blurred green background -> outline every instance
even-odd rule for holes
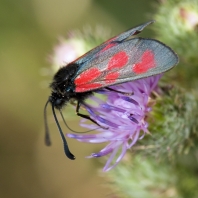
[[[81,29],[86,25],[93,27],[99,24],[111,29],[114,35],[134,26],[152,19],[148,16],[155,10],[152,4],[156,1],[140,0],[85,0],[81,1],[77,0],[16,0],[0,0],[0,84],[1,88],[0,117],[0,195],[1,198],[19,197],[38,198],[49,197],[47,198],[77,197],[92,197],[96,198],[110,196],[110,191],[102,186],[104,183],[103,178],[98,176],[98,170],[102,169],[102,164],[98,164],[96,159],[85,159],[84,157],[95,151],[97,151],[103,146],[99,145],[95,146],[81,143],[75,141],[69,140],[70,148],[77,158],[75,161],[71,161],[66,158],[63,151],[62,143],[53,119],[50,120],[51,112],[49,107],[48,112],[49,124],[53,146],[49,147],[44,146],[43,107],[51,91],[47,88],[43,88],[42,84],[45,79],[40,74],[41,68],[50,66],[47,58],[52,51],[54,44],[56,44],[58,36],[66,36],[67,31],[74,29]],[[148,27],[144,32],[142,36],[152,36]],[[70,122],[70,127],[78,125],[79,119]],[[69,132],[64,127],[64,133]]]

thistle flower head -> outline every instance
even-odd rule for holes
[[[93,143],[100,143],[107,142],[107,146],[97,153],[92,153],[88,158],[95,157],[101,157],[110,154],[110,156],[103,170],[103,171],[107,171],[111,169],[117,165],[121,160],[124,156],[127,150],[131,148],[138,140],[143,138],[145,134],[149,133],[148,129],[147,116],[151,110],[150,99],[151,93],[157,89],[157,85],[161,75],[158,75],[150,77],[118,85],[111,86],[112,90],[111,91],[103,89],[96,92],[98,93],[90,98],[89,102],[84,102],[83,106],[89,113],[92,119],[94,120],[102,126],[106,127],[108,129],[99,129],[97,134],[85,135],[67,134],[68,137],[73,138],[79,141]],[[97,125],[91,124],[87,124],[82,121],[81,125],[91,129],[95,129]],[[99,99],[98,94],[102,94],[106,96],[105,100]],[[121,94],[113,90],[116,90],[122,92]]]
[[[198,13],[194,10],[186,8],[182,8],[181,6],[180,11],[180,16],[183,20],[187,27],[191,30],[191,29],[195,29],[198,24]]]
[[[71,62],[83,54],[86,50],[86,46],[85,42],[82,41],[82,39],[79,39],[74,37],[66,40],[62,38],[60,39],[58,45],[55,46],[53,52],[54,50],[53,56],[50,56],[50,60],[54,66],[53,68],[56,72],[60,67],[61,66],[63,66]]]

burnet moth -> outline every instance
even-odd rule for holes
[[[178,63],[178,58],[175,52],[169,47],[159,41],[149,38],[131,37],[138,34],[146,27],[155,21],[149,21],[149,22],[142,24],[108,40],[85,54],[76,60],[59,69],[57,73],[56,73],[50,86],[52,92],[45,106],[44,112],[45,126],[46,131],[45,136],[46,144],[50,145],[49,133],[46,116],[46,108],[49,102],[51,103],[53,115],[63,141],[65,154],[69,159],[74,160],[75,156],[70,151],[67,142],[59,124],[58,120],[55,113],[55,108],[60,111],[64,105],[74,100],[77,102],[76,109],[76,114],[81,117],[88,119],[100,126],[99,124],[87,115],[81,114],[79,111],[81,104],[83,104],[84,100],[94,93],[94,91],[101,89],[107,89],[111,91],[119,92],[119,91],[109,88],[109,86],[131,81],[138,79],[147,77],[165,72],[169,70]]]

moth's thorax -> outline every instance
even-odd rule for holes
[[[64,67],[60,68],[56,74],[55,75],[53,79],[53,81],[50,86],[52,89],[52,91],[62,93],[60,94],[65,95],[66,92],[74,92],[75,88],[74,82],[73,80],[77,70],[79,66],[79,65],[71,63]]]
[[[52,90],[52,94],[51,94],[50,98],[51,104],[52,102],[54,106],[59,109],[71,99],[74,94],[75,90],[75,86],[73,82],[73,79],[79,66],[77,64],[73,64],[71,63],[64,67],[60,68],[53,78],[53,81],[50,86]]]

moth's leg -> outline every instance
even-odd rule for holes
[[[76,110],[76,114],[81,117],[89,120],[94,123],[100,127],[104,129],[109,129],[105,127],[104,127],[99,124],[88,115],[86,115],[79,113],[79,111],[81,103],[78,101],[77,100]]]
[[[120,91],[107,87],[104,88],[110,91],[117,92],[115,93],[120,93],[127,96],[130,96],[134,94],[133,92],[129,93]]]

